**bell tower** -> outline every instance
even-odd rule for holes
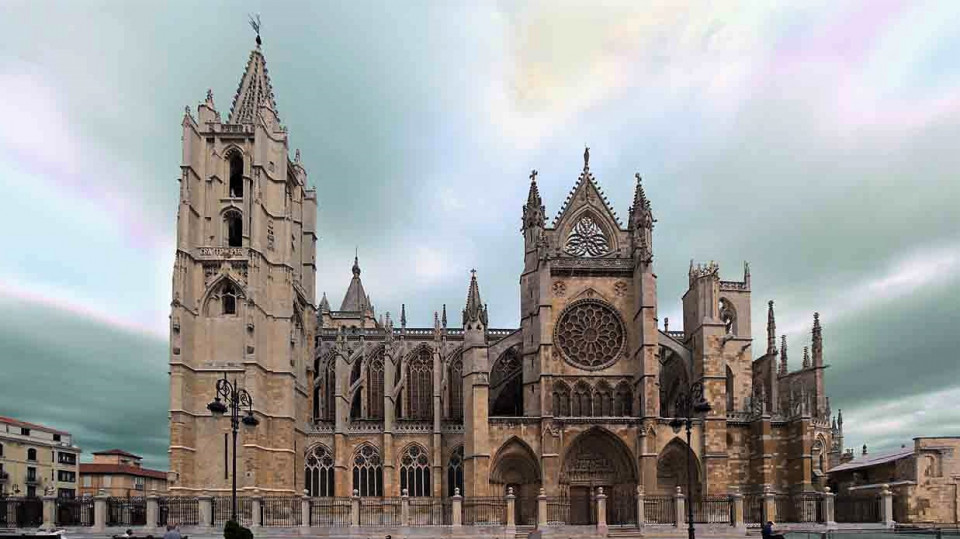
[[[306,184],[307,174],[298,149],[290,159],[287,130],[280,121],[259,35],[224,122],[209,90],[195,117],[188,106],[182,119],[182,158],[170,321],[170,469],[174,475],[171,490],[178,494],[226,492],[230,484],[230,420],[211,416],[206,407],[215,395],[215,380],[224,376],[250,393],[259,427],[241,427],[237,449],[237,485],[242,491],[257,488],[292,494],[300,493],[304,431],[309,419],[315,307],[316,192]]]

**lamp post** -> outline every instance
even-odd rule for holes
[[[253,399],[245,389],[237,387],[236,382],[229,383],[224,372],[224,377],[216,382],[216,398],[207,405],[208,410],[216,417],[225,413],[229,410],[231,414],[232,438],[233,449],[232,470],[232,520],[237,523],[237,459],[236,455],[237,437],[240,422],[254,428],[259,422],[252,412]],[[240,418],[242,408],[246,408],[246,413]],[[221,396],[226,403],[221,400]]]
[[[695,539],[695,533],[693,513],[693,475],[691,455],[692,451],[691,440],[691,431],[694,417],[708,412],[713,408],[704,398],[704,386],[702,382],[694,382],[685,392],[682,388],[676,399],[675,417],[670,421],[670,425],[676,434],[682,427],[686,427],[686,437],[688,449],[687,454],[687,491],[689,499],[687,505],[688,519],[688,539]]]

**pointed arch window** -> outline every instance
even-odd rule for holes
[[[464,474],[463,459],[464,455],[463,446],[458,446],[452,453],[448,463],[447,472],[447,496],[452,496],[456,494],[458,488],[460,496],[464,494]]]
[[[329,497],[334,495],[334,462],[333,455],[327,447],[322,445],[318,445],[309,452],[305,460],[305,488],[311,497]]]
[[[628,383],[624,381],[617,384],[614,409],[614,415],[624,417],[628,417],[633,415],[633,393]]]
[[[238,294],[234,284],[228,281],[223,286],[221,297],[221,314],[227,316],[232,316],[237,314],[237,298]]]
[[[458,355],[450,364],[448,371],[448,383],[450,399],[449,400],[449,419],[455,421],[463,421],[463,391],[462,368],[462,356]]]
[[[433,405],[432,401],[433,393],[433,367],[432,352],[424,346],[408,361],[407,370],[407,418],[415,420],[431,420],[433,415]]]
[[[403,453],[400,460],[400,491],[401,495],[406,489],[409,496],[420,497],[428,497],[432,495],[432,484],[430,478],[430,465],[426,450],[418,445],[411,445]]]
[[[354,457],[353,476],[353,489],[359,492],[359,495],[365,497],[383,497],[383,489],[382,462],[379,451],[371,445],[365,444],[356,452]]]
[[[735,389],[734,379],[734,375],[729,365],[726,368],[726,378],[725,382],[726,396],[726,411],[729,413],[734,411],[734,393]]]
[[[367,386],[368,404],[367,411],[369,419],[383,419],[384,391],[383,352],[379,351],[369,362],[367,372]]]
[[[239,198],[243,197],[243,170],[244,166],[242,156],[237,152],[233,152],[229,160],[229,196],[233,198]]]
[[[581,381],[574,387],[571,406],[571,415],[575,417],[588,417],[592,416],[593,406],[590,387],[585,382]]]
[[[606,381],[599,382],[593,399],[595,408],[594,413],[595,416],[609,417],[613,415],[613,390]]]
[[[233,210],[225,212],[223,217],[224,221],[224,234],[226,241],[228,247],[241,247],[243,231],[242,226],[242,217],[239,211]]]
[[[335,404],[336,360],[335,356],[331,356],[327,361],[323,383],[323,419],[327,421],[333,421],[335,417]]]
[[[490,376],[489,399],[489,408],[491,416],[523,416],[523,406],[522,365],[518,349],[514,347],[504,352],[493,365]]]
[[[568,385],[561,381],[554,382],[553,395],[553,411],[555,416],[562,417],[570,416],[570,391]]]

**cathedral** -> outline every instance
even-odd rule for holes
[[[520,217],[523,240],[519,327],[502,327],[488,317],[479,274],[464,275],[466,297],[435,313],[433,327],[409,327],[404,306],[397,317],[378,315],[363,284],[360,262],[355,259],[339,307],[315,293],[318,191],[309,186],[299,149],[291,155],[287,130],[281,122],[259,37],[224,120],[209,91],[194,113],[188,106],[182,121],[182,158],[170,321],[170,491],[178,495],[229,493],[233,452],[230,421],[207,411],[218,379],[225,378],[250,392],[253,403],[242,411],[258,418],[258,426],[241,425],[237,447],[237,483],[241,494],[390,497],[406,492],[412,497],[501,496],[511,487],[520,502],[540,493],[583,501],[599,486],[614,500],[643,490],[649,494],[725,495],[733,491],[791,493],[823,489],[826,469],[840,458],[843,420],[832,420],[824,383],[825,364],[820,318],[814,313],[810,348],[804,348],[800,368],[789,369],[785,337],[777,335],[772,300],[767,305],[767,343],[757,351],[752,340],[750,267],[746,264],[734,280],[724,280],[716,263],[690,264],[681,328],[658,318],[654,204],[645,195],[639,175],[625,224],[615,215],[592,172],[588,149],[570,194],[550,222],[533,171]],[[691,417],[690,439],[676,419]]]

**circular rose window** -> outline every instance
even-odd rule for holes
[[[620,316],[612,307],[600,301],[591,299],[582,299],[568,306],[562,313],[554,331],[554,341],[566,361],[579,368],[594,370],[606,367],[616,362],[620,355],[625,343],[624,325]]]

